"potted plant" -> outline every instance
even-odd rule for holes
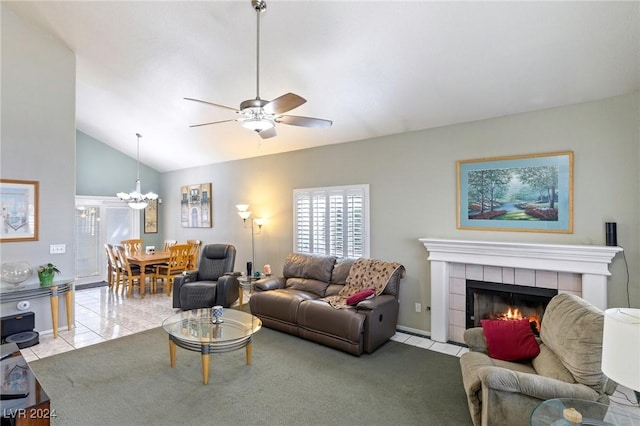
[[[40,265],[38,268],[38,274],[41,286],[51,285],[53,281],[54,276],[56,273],[60,273],[59,269],[51,263],[44,265]]]

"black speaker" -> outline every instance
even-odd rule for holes
[[[252,275],[252,262],[247,262],[247,278],[250,279],[251,279]]]
[[[606,245],[609,246],[617,246],[617,224],[614,222],[607,222],[605,223]]]

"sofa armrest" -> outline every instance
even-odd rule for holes
[[[262,291],[266,291],[285,288],[285,277],[275,277],[273,278],[269,278],[260,280],[255,283],[254,288],[258,292]]]
[[[173,296],[173,308],[181,308],[180,298],[179,296],[182,285],[187,283],[192,282],[197,280],[197,270],[193,271],[186,271],[181,275],[174,277],[173,282],[173,286],[172,290]]]
[[[478,368],[478,377],[483,386],[498,391],[518,393],[527,395],[538,399],[545,400],[555,398],[574,398],[595,401],[600,397],[599,393],[587,386],[577,383],[568,383],[555,379],[535,374],[525,373],[494,366],[487,366]]]
[[[226,308],[230,307],[239,297],[239,283],[238,279],[236,275],[228,275],[226,274],[220,277],[219,277],[216,283],[216,303]]]
[[[357,312],[365,315],[364,329],[363,332],[364,336],[363,347],[364,352],[368,353],[372,353],[379,347],[387,341],[396,333],[396,329],[399,310],[399,303],[395,296],[383,294],[371,299],[362,301],[355,306]]]
[[[386,304],[397,303],[397,301],[395,297],[391,295],[382,294],[370,299],[366,299],[359,302],[356,306],[356,310],[374,310],[378,309]]]
[[[468,347],[470,351],[483,353],[488,354],[488,349],[484,333],[482,327],[475,327],[464,330],[463,338]]]

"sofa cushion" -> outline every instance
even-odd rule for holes
[[[299,327],[309,330],[313,330],[319,333],[336,338],[347,340],[353,342],[361,342],[365,316],[354,309],[346,309],[338,310],[334,309],[327,303],[317,300],[309,300],[300,303],[297,320]]]
[[[541,339],[556,355],[578,383],[590,386],[599,391],[604,391],[608,379],[601,371],[601,362],[603,327],[604,319],[603,312],[580,297],[569,294],[559,294],[552,299],[545,310],[542,321],[540,335]]]
[[[293,277],[287,279],[286,284],[286,288],[288,288],[305,291],[312,293],[320,297],[324,297],[326,293],[326,290],[330,283],[322,281],[313,279],[301,278]]]
[[[313,279],[329,283],[331,280],[332,273],[336,260],[336,256],[317,255],[313,255],[297,253],[292,253],[287,256],[283,269],[283,277],[288,278],[295,277]]]
[[[532,360],[532,365],[538,374],[547,377],[563,381],[569,383],[576,383],[575,379],[559,359],[545,344],[540,344],[540,354]]]
[[[351,268],[356,259],[352,258],[343,258],[337,260],[335,264],[332,272],[331,283],[345,285]]]
[[[313,300],[314,296],[310,293],[291,289],[279,289],[263,292],[257,292],[252,295],[249,302],[252,314],[261,317],[263,316],[271,318],[276,318],[281,321],[292,324],[297,324],[298,309],[301,302],[308,300]]]
[[[516,320],[493,320],[483,319],[481,322],[483,331],[486,339],[489,355],[492,358],[508,361],[517,361],[531,359],[538,355],[540,351],[538,344],[534,336],[530,325],[528,319]]]

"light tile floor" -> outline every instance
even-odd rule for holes
[[[105,286],[75,291],[75,327],[71,330],[59,330],[59,338],[54,339],[52,332],[40,334],[40,344],[20,350],[28,362],[150,329],[161,326],[163,320],[177,311],[172,307],[172,300],[163,293],[149,294],[143,299],[136,294],[131,299],[116,294]],[[458,357],[469,350],[464,347],[432,341],[429,338],[398,332],[392,337],[394,341]],[[640,408],[635,401],[635,395],[628,389],[620,387],[612,397],[612,403],[640,414]],[[250,296],[246,291],[243,302],[247,303]]]

